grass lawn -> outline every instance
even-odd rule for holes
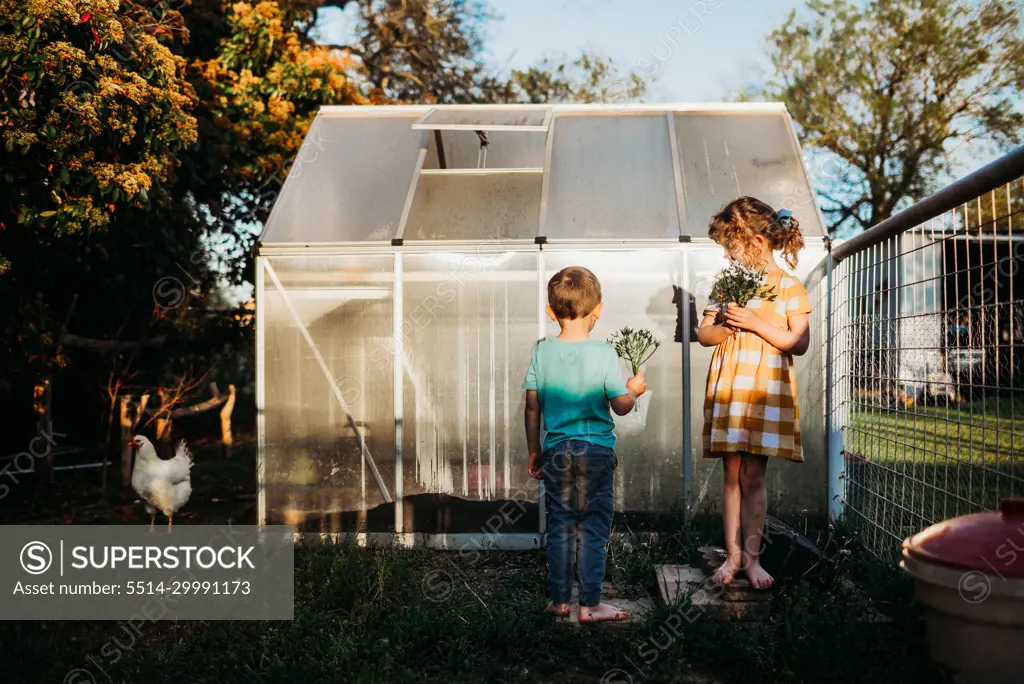
[[[898,550],[901,539],[937,521],[985,509],[996,510],[1003,497],[1024,496],[1024,398],[988,397],[963,404],[916,406],[908,408],[858,406],[844,435],[848,467],[848,499],[852,508],[864,516],[864,522],[873,521],[884,529],[872,528],[867,532],[880,551],[885,549]]]
[[[32,684],[51,682],[226,684],[232,682],[317,684],[331,682],[586,682],[596,684],[656,682],[942,682],[927,662],[923,625],[906,578],[833,535],[821,540],[832,559],[820,579],[787,582],[772,599],[772,618],[755,628],[715,621],[683,606],[662,608],[641,624],[576,627],[555,623],[541,612],[545,601],[545,560],[540,552],[471,554],[359,548],[346,543],[296,551],[295,618],[292,622],[190,622],[143,624],[137,633],[119,622],[0,622],[0,652],[5,682]],[[145,516],[124,493],[103,497],[84,474],[37,492],[26,484],[21,500],[0,502],[3,522],[55,521],[144,523]],[[179,523],[250,522],[252,500],[241,483],[250,482],[252,453],[239,448],[231,462],[197,449],[191,521]],[[638,533],[631,548],[613,541],[608,573],[625,594],[655,593],[654,565],[689,560],[702,530],[718,528],[713,518],[650,537]],[[869,600],[892,620],[881,624],[863,621]],[[868,594],[852,593],[840,583],[841,577],[852,577]],[[93,678],[64,679],[75,668],[87,670]]]

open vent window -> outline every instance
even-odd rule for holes
[[[523,174],[542,174],[546,139],[551,119],[551,109],[487,109],[468,111],[434,109],[426,113],[412,126],[413,130],[428,132],[430,137],[428,152],[421,175],[483,175],[512,173]]]

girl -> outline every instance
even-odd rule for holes
[[[743,568],[754,589],[771,588],[774,579],[760,566],[759,556],[767,506],[765,475],[768,456],[802,463],[793,355],[805,354],[809,341],[808,326],[809,300],[802,284],[778,266],[772,252],[778,249],[791,269],[796,266],[798,251],[805,245],[797,222],[787,210],[777,212],[762,201],[743,196],[729,203],[710,223],[709,237],[725,248],[728,259],[766,271],[765,284],[773,288],[774,300],[753,299],[743,308],[731,302],[725,314],[726,324],[716,325],[717,305],[708,305],[697,335],[702,346],[716,346],[708,374],[704,413],[704,457],[724,459],[723,514],[727,559],[712,577],[712,583],[729,584],[738,570]]]

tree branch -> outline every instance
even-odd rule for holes
[[[147,347],[160,346],[166,342],[166,336],[162,335],[136,341],[122,341],[100,340],[68,334],[63,339],[64,345],[88,349],[96,352],[103,353],[124,351],[141,347]]]
[[[191,406],[171,410],[168,414],[169,418],[174,419],[197,414],[216,408],[226,403],[228,399],[228,395],[220,395]],[[149,409],[145,412],[153,416],[163,412],[163,408]]]

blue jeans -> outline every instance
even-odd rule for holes
[[[543,453],[548,556],[549,598],[554,603],[568,603],[571,595],[577,543],[579,539],[579,601],[581,606],[596,606],[600,603],[602,582],[605,574],[606,548],[610,533],[614,506],[613,490],[614,472],[617,462],[614,450],[585,441],[567,440],[553,446]]]

